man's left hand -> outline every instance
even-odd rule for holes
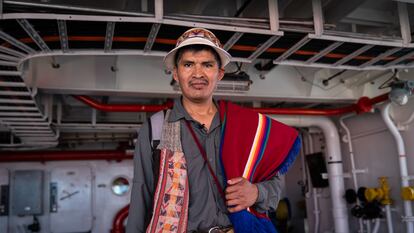
[[[238,177],[227,181],[228,185],[225,191],[226,203],[229,212],[232,213],[240,211],[254,205],[258,197],[258,189],[256,185],[251,183],[246,179],[242,177]]]

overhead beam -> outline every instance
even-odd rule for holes
[[[60,40],[61,48],[64,54],[65,53],[69,51],[68,36],[67,32],[66,21],[64,20],[57,20],[59,35]]]
[[[245,34],[241,32],[235,32],[229,40],[223,45],[223,49],[227,51],[232,47],[233,47],[233,45]]]
[[[152,48],[158,34],[159,30],[162,24],[156,23],[152,25],[149,35],[148,35],[146,43],[144,48],[144,52],[146,53],[150,51],[151,51]]]
[[[106,32],[105,39],[104,50],[105,52],[109,52],[112,48],[113,39],[114,35],[115,26],[115,22],[107,22]]]
[[[360,65],[361,68],[364,68],[368,66],[372,65],[381,60],[401,50],[403,48],[392,48],[381,54],[366,62]]]
[[[3,31],[0,30],[0,38],[6,41],[12,45],[24,51],[29,54],[36,53],[36,51],[30,47],[16,39]]]
[[[312,9],[313,15],[314,27],[315,35],[318,37],[322,35],[324,30],[324,26],[323,13],[322,9],[321,0],[312,0]]]
[[[1,75],[8,76],[21,76],[22,74],[22,72],[20,71],[14,71],[0,70],[0,77]]]
[[[0,81],[0,87],[26,87],[26,84],[23,82],[6,82]],[[11,103],[12,101],[9,100],[7,103]]]
[[[276,0],[268,0],[269,17],[270,29],[272,31],[277,32],[279,29],[279,18],[278,1]]]
[[[281,37],[277,35],[271,37],[259,47],[247,58],[252,61],[256,59],[258,57],[263,53],[271,46]]]
[[[342,42],[335,42],[329,45],[329,46],[322,50],[317,54],[310,58],[304,63],[309,64],[310,64],[315,62],[324,56],[332,51],[344,43]]]
[[[22,59],[20,58],[8,55],[2,54],[0,52],[0,59],[2,60],[16,62],[18,62]]]
[[[18,64],[15,62],[1,61],[0,59],[0,65],[3,66],[9,66],[16,67]]]
[[[410,44],[412,39],[411,34],[410,22],[408,14],[407,5],[407,3],[399,2],[397,2],[399,19],[400,24],[401,34],[403,40],[403,44],[405,45],[409,45]]]
[[[337,66],[341,65],[358,56],[368,50],[375,46],[373,45],[365,45],[350,54],[341,59],[333,64],[333,66]]]
[[[304,37],[294,45],[277,58],[274,61],[274,63],[277,63],[282,61],[289,57],[291,55],[298,50],[310,40],[311,39],[307,36]]]
[[[18,51],[2,46],[0,46],[0,52],[4,53],[17,57],[22,58],[26,56],[26,55]]]
[[[163,18],[164,11],[163,10],[164,5],[163,4],[163,0],[155,0],[154,4],[155,10],[155,19],[161,21]]]
[[[43,52],[50,52],[50,49],[46,43],[34,28],[27,19],[17,19],[17,21],[19,24],[26,32],[32,39]]]
[[[395,65],[396,65],[401,62],[407,59],[414,57],[414,51],[412,51],[408,53],[407,54],[400,57],[386,64],[385,63],[385,67],[389,67]]]

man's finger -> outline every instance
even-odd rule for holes
[[[226,200],[232,200],[240,198],[240,197],[239,193],[235,192],[228,194],[225,195]]]
[[[240,186],[238,185],[231,185],[233,186],[228,186],[225,191],[226,194],[235,193],[233,192],[238,192],[240,190]]]
[[[231,213],[237,212],[242,210],[245,209],[242,205],[238,205],[236,206],[227,208],[229,209],[227,210]]]
[[[229,185],[233,185],[238,183],[244,180],[244,178],[242,177],[236,177],[238,178],[234,178],[227,181],[227,182]]]
[[[231,199],[233,200],[228,200],[226,203],[226,205],[230,208],[234,207],[241,204],[241,200],[239,199]]]

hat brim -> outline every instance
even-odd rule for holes
[[[176,52],[179,51],[177,50],[186,46],[199,44],[200,45],[205,45],[209,46],[215,50],[218,54],[220,58],[222,67],[220,68],[223,68],[229,63],[231,59],[231,55],[225,50],[221,48],[216,46],[215,44],[208,40],[203,38],[197,37],[193,37],[195,38],[190,38],[184,41],[178,46],[169,52],[164,58],[164,63],[165,67],[169,70],[173,70],[175,66],[175,60],[174,62]]]

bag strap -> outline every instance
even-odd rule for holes
[[[217,177],[214,173],[210,163],[209,162],[207,158],[207,155],[205,150],[202,146],[193,129],[191,126],[189,121],[185,120],[186,125],[190,132],[201,154],[203,158],[207,165],[209,171],[213,178],[215,184],[218,190],[224,201],[226,200],[225,197],[225,195],[222,187],[221,186]]]
[[[148,122],[149,124],[149,135],[152,154],[152,167],[154,178],[154,184],[158,183],[159,174],[160,160],[160,156],[161,152],[157,147],[160,143],[162,133],[162,129],[164,121],[165,113],[164,111],[159,111],[151,116]]]
[[[162,130],[164,119],[164,111],[159,111],[151,116],[150,119],[149,123],[150,127],[150,132],[151,146],[153,150],[155,150],[160,142],[161,138]]]

